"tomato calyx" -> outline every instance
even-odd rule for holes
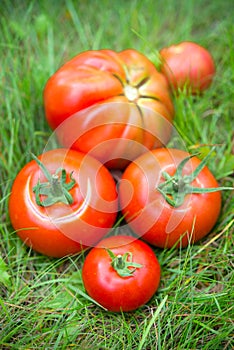
[[[58,168],[54,174],[51,174],[41,161],[34,155],[32,154],[33,159],[35,160],[41,169],[46,178],[47,178],[48,182],[41,183],[39,178],[37,184],[33,188],[33,192],[35,193],[37,206],[38,205],[43,207],[47,207],[59,202],[69,205],[73,203],[73,197],[69,192],[74,186],[76,183],[72,175],[73,173],[72,171],[69,175],[69,182],[66,182],[67,175],[66,170],[62,168]],[[42,200],[40,196],[46,196],[46,198]]]
[[[111,265],[118,275],[123,278],[126,277],[132,277],[137,268],[141,268],[144,266],[140,264],[132,261],[133,257],[131,252],[127,252],[122,255],[121,254],[115,255],[111,250],[107,249],[107,251],[111,259]]]
[[[189,156],[182,160],[178,166],[174,175],[172,176],[163,170],[162,175],[164,178],[166,180],[158,185],[157,189],[162,195],[169,205],[174,207],[178,207],[182,205],[185,199],[185,196],[189,194],[199,194],[215,192],[225,190],[233,190],[233,187],[221,187],[207,188],[195,187],[190,184],[196,179],[196,178],[206,165],[209,158],[214,149],[212,149],[208,154],[191,174],[182,176],[183,169],[185,165],[191,158],[195,156],[195,154]]]

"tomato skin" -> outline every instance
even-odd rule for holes
[[[108,50],[93,50],[80,53],[57,70],[48,80],[44,89],[44,103],[46,118],[51,128],[55,130],[61,145],[67,148],[71,148],[87,153],[92,151],[92,155],[110,168],[125,167],[126,160],[130,161],[143,152],[145,147],[149,149],[164,145],[170,140],[174,108],[170,94],[170,90],[166,79],[144,55],[134,49],[129,49],[119,52]],[[97,152],[92,150],[97,146],[97,140],[100,145],[110,140],[114,142],[106,148],[104,144]],[[115,149],[114,157],[108,149]],[[129,146],[131,150],[131,156],[128,151]],[[143,145],[141,150],[138,144]],[[133,146],[131,141],[136,142]]]
[[[42,254],[53,257],[61,257],[79,252],[83,249],[90,247],[97,243],[110,229],[113,225],[115,221],[117,210],[117,195],[114,181],[108,170],[100,163],[95,159],[73,150],[61,149],[54,149],[43,154],[38,157],[47,168],[52,175],[58,168],[63,167],[69,175],[73,171],[73,176],[76,181],[76,185],[70,191],[74,201],[70,205],[59,202],[47,207],[41,207],[36,203],[35,194],[33,188],[39,180],[42,182],[48,181],[34,159],[24,166],[15,178],[9,200],[9,213],[11,222],[17,234],[25,244],[29,246],[36,251]],[[87,178],[90,183],[87,185]]]
[[[190,243],[196,242],[208,234],[216,223],[221,209],[221,195],[220,191],[211,193],[195,194],[187,194],[183,204],[178,207],[171,206],[157,189],[157,187],[162,181],[162,172],[166,171],[172,176],[180,162],[190,154],[182,150],[172,149],[160,148],[146,153],[138,158],[125,169],[119,187],[120,206],[127,221],[136,234],[149,243],[160,248],[169,248],[175,245],[185,247]],[[213,187],[218,187],[217,181],[206,166],[191,184],[195,187],[200,187],[204,188]],[[183,169],[183,174],[190,174],[200,164],[200,160],[196,157],[192,157]]]
[[[177,90],[180,88],[190,89],[192,93],[196,94],[205,90],[211,85],[216,70],[214,61],[209,51],[200,45],[193,42],[186,41],[178,44],[167,47],[160,50],[160,53],[162,60],[161,72],[166,76],[169,83]]]
[[[122,235],[109,237],[99,242],[96,247],[91,249],[85,259],[82,271],[83,282],[87,292],[91,297],[108,310],[115,312],[135,310],[149,301],[158,288],[160,281],[160,265],[152,249],[147,244],[142,241],[128,236]],[[135,270],[133,276],[127,277],[120,277],[111,265],[111,259],[106,249],[110,249],[115,255],[122,255],[127,252],[132,253],[133,261],[143,265]]]

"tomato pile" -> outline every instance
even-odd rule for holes
[[[116,52],[112,50],[87,51],[79,54],[59,68],[48,80],[44,89],[45,116],[61,147],[36,156],[32,154],[32,161],[25,165],[15,178],[9,200],[9,213],[12,225],[22,241],[37,252],[52,257],[62,257],[87,250],[82,271],[84,286],[91,298],[108,310],[116,312],[134,310],[148,302],[157,291],[160,281],[160,265],[151,245],[159,248],[184,247],[199,240],[209,233],[217,221],[221,208],[221,189],[206,165],[209,155],[202,160],[182,150],[166,147],[172,136],[174,112],[173,93],[185,89],[188,93],[197,94],[209,87],[215,72],[215,65],[209,52],[197,44],[190,42],[184,42],[161,50],[161,70],[157,69],[147,57],[133,49]],[[126,234],[116,235],[114,227],[119,212],[123,216],[126,224],[134,232],[131,236]],[[121,175],[117,181],[114,175],[117,170]]]

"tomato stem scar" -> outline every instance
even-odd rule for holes
[[[139,97],[139,93],[137,87],[136,87],[129,85],[125,85],[124,89],[124,93],[127,99],[131,102],[132,102],[136,101]]]

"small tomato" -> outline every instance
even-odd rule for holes
[[[158,288],[160,280],[160,265],[152,249],[145,243],[133,237],[122,235],[109,237],[99,242],[97,246],[91,249],[85,259],[82,271],[82,276],[85,288],[88,294],[96,301],[108,310],[116,312],[125,311],[133,311],[149,301]]]
[[[163,48],[160,52],[162,62],[161,71],[166,77],[168,81],[176,90],[185,88],[192,93],[200,93],[209,87],[215,74],[215,63],[209,51],[200,45],[193,42],[184,41],[178,44]]]

